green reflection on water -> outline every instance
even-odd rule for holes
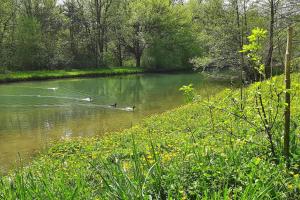
[[[118,130],[130,127],[149,115],[162,112],[183,104],[183,99],[182,95],[178,89],[185,84],[193,83],[199,94],[204,97],[212,95],[226,87],[226,84],[205,79],[199,74],[147,74],[143,75],[138,75],[118,76],[101,78],[81,79],[72,79],[38,82],[31,82],[0,85],[0,170],[5,171],[13,166],[18,158],[18,152],[25,159],[29,160],[33,154],[46,148],[50,140],[78,136],[83,136],[87,137],[96,135],[100,135],[105,132]],[[135,112],[127,112],[125,108],[133,105],[137,106]],[[117,102],[117,108],[110,107],[110,105]],[[93,98],[92,102],[87,101],[87,98]]]

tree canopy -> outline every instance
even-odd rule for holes
[[[0,6],[0,67],[11,70],[20,70],[105,67],[110,66],[135,66],[158,70],[164,70],[212,66],[221,68],[229,66],[239,68],[247,74],[249,72],[247,60],[243,54],[239,52],[247,42],[247,37],[255,27],[267,29],[267,36],[264,41],[266,48],[261,53],[267,70],[272,67],[283,68],[285,34],[282,30],[293,22],[299,30],[299,15],[300,5],[297,1],[281,0],[256,1],[248,0],[192,0],[186,1],[164,0],[44,0],[21,0],[17,1],[3,0]],[[295,48],[299,48],[296,44]]]

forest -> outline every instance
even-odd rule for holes
[[[265,48],[263,50],[264,63],[268,69],[273,65],[276,69],[284,63],[285,29],[288,25],[297,22],[299,13],[299,1],[275,0],[258,1],[250,0],[232,0],[228,1],[218,0],[192,0],[188,1],[180,0],[75,0],[2,0],[0,7],[0,62],[1,70],[38,70],[84,68],[97,68],[121,66],[133,66],[156,70],[190,68],[211,66],[220,68],[229,67],[243,68],[250,76],[249,65],[243,55],[239,52],[247,41],[247,37],[254,28],[258,27],[268,31],[268,36],[263,40]]]
[[[300,0],[1,0],[0,7],[0,199],[14,200],[41,199],[62,199],[171,200],[175,199],[208,200],[300,200]]]

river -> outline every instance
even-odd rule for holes
[[[188,73],[186,74],[149,74],[129,75],[95,78],[89,78],[67,79],[47,81],[4,84],[0,85],[0,171],[5,172],[22,162],[27,162],[35,155],[46,150],[51,142],[65,138],[78,137],[90,137],[112,131],[120,130],[131,127],[150,115],[172,109],[183,104],[184,100],[182,94],[178,89],[183,85],[192,83],[197,91],[203,98],[212,95],[225,88],[227,84],[213,80],[204,79],[202,75],[195,73]],[[130,108],[135,106],[134,113]],[[111,106],[116,103],[116,107]]]

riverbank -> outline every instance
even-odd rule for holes
[[[95,77],[108,76],[115,75],[132,74],[143,73],[146,71],[142,68],[130,67],[112,67],[114,68],[110,68],[88,69],[80,69],[64,70],[60,70],[38,71],[27,71],[11,72],[4,74],[0,74],[0,83],[18,82],[25,81],[45,80],[54,79],[68,78],[85,77]]]
[[[102,138],[82,138],[67,140],[53,146],[48,153],[33,161],[31,165],[12,172],[9,177],[2,177],[0,181],[0,196],[7,199],[154,199],[200,199],[299,199],[300,195],[299,164],[297,157],[299,151],[298,147],[293,145],[299,143],[299,138],[295,137],[292,146],[294,152],[290,170],[286,171],[283,163],[276,164],[271,159],[268,141],[263,132],[257,132],[256,125],[260,128],[260,118],[256,110],[253,96],[256,92],[259,85],[255,84],[244,90],[244,109],[246,117],[239,117],[238,103],[239,91],[226,90],[212,98],[208,102],[204,99],[199,101],[162,114],[153,116],[136,126],[124,131],[110,134]],[[291,132],[299,134],[300,107],[299,103],[300,97],[299,90],[293,94],[292,114],[294,126]],[[270,82],[265,82],[261,86],[265,104],[270,101],[269,97]],[[282,118],[278,117],[273,130],[274,134],[282,134]],[[283,77],[273,80],[279,91],[283,83]],[[299,82],[300,74],[293,75],[294,85]],[[281,117],[284,108],[280,105],[279,112]],[[284,95],[280,95],[280,100],[284,100]]]

